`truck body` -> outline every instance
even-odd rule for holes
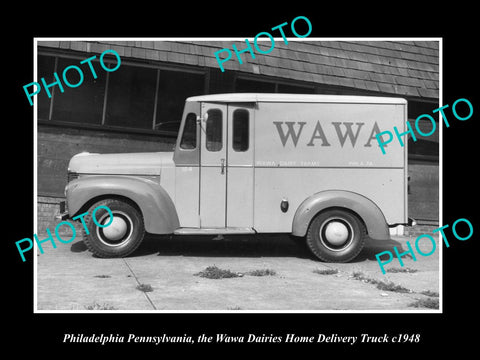
[[[77,154],[70,160],[68,172],[71,179],[65,189],[67,209],[62,218],[73,218],[99,203],[115,207],[121,202],[120,210],[111,209],[118,221],[104,229],[90,225],[93,235],[85,242],[99,256],[126,256],[142,241],[132,241],[137,226],[142,239],[144,231],[157,234],[225,234],[286,233],[305,238],[310,248],[322,261],[350,261],[362,249],[365,235],[375,239],[389,239],[389,227],[407,224],[407,148],[397,143],[389,143],[387,155],[382,154],[375,135],[394,126],[404,130],[407,117],[407,101],[398,98],[322,95],[237,93],[189,97],[186,101],[175,149],[171,152],[118,154]],[[129,208],[134,209],[138,214],[131,217]],[[130,240],[135,246],[125,246]]]

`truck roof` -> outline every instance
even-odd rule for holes
[[[214,94],[188,97],[185,101],[208,102],[237,103],[240,102],[294,102],[317,103],[371,103],[378,104],[407,104],[406,100],[402,98],[392,97],[362,96],[338,95],[308,94],[266,93],[225,93],[221,94]]]

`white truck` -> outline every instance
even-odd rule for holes
[[[223,234],[286,233],[305,238],[309,248],[319,259],[329,262],[347,262],[356,257],[363,248],[366,236],[375,239],[390,239],[390,227],[410,224],[407,212],[407,148],[397,143],[388,144],[388,154],[382,154],[375,135],[394,126],[404,130],[407,117],[407,101],[400,98],[322,95],[231,93],[190,97],[186,101],[175,149],[171,152],[116,154],[76,154],[69,163],[69,181],[65,190],[66,202],[61,215],[62,219],[73,218],[100,205],[108,206],[115,218],[111,221],[107,211],[97,211],[96,218],[99,224],[112,223],[107,227],[96,226],[89,216],[84,217],[88,231],[84,231],[84,240],[91,251],[101,257],[120,257],[129,255],[139,246],[146,232],[157,234]]]

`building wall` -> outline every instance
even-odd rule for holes
[[[439,168],[438,164],[433,163],[410,160],[408,165],[409,185],[409,193],[408,197],[409,207],[409,217],[413,218],[423,224],[434,223],[438,223],[439,215]]]

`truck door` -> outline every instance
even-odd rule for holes
[[[226,228],[226,208],[227,150],[227,106],[223,104],[216,104],[202,103],[201,145],[200,164],[200,226],[203,228]]]
[[[240,105],[210,104],[205,103],[202,106],[202,118],[200,168],[200,227],[205,228],[227,228],[231,231],[246,232],[252,231],[253,223],[253,203],[254,181],[253,156],[253,105],[244,104]]]
[[[228,114],[227,169],[227,227],[248,230],[253,228],[253,204],[254,182],[253,154],[254,152],[253,131],[254,111],[253,104],[248,104],[244,103],[237,105],[228,105]]]

